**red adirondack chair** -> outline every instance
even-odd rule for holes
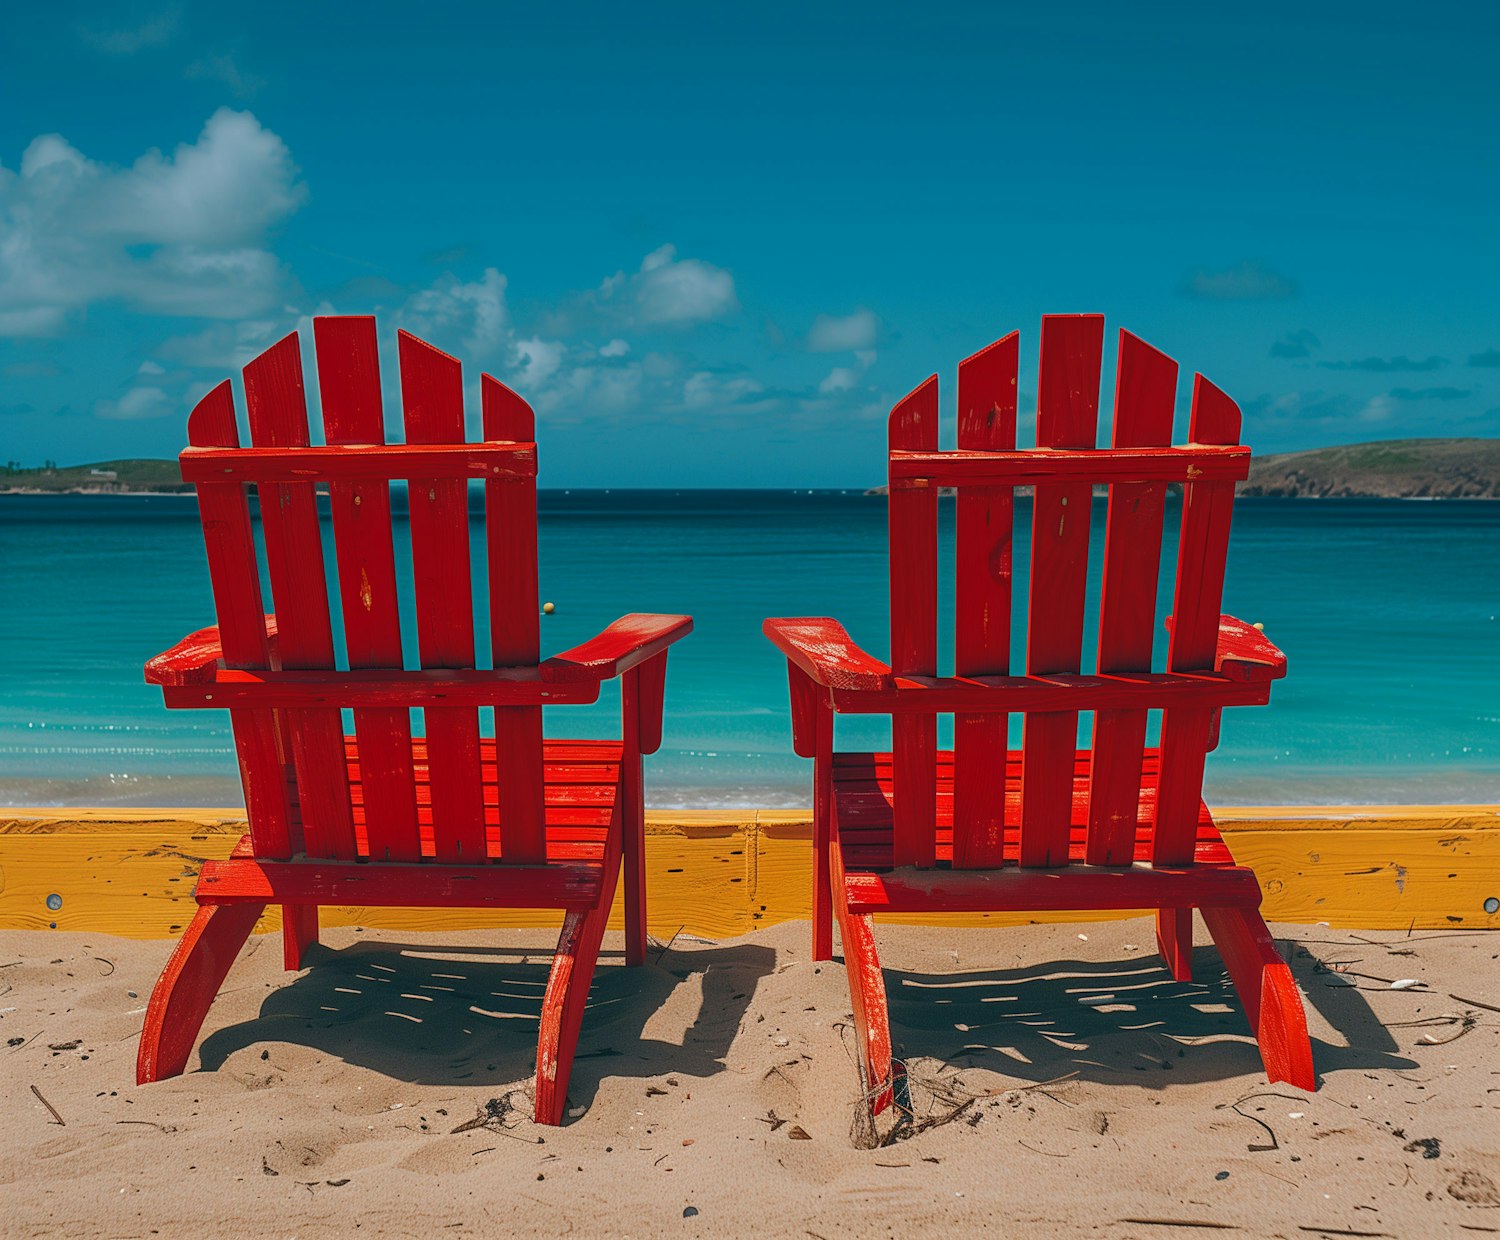
[[[487,374],[481,379],[483,442],[466,442],[460,362],[404,332],[398,340],[405,443],[385,444],[374,319],[315,319],[314,334],[326,446],[310,446],[299,342],[294,332],[244,368],[251,446],[240,447],[230,382],[221,383],[192,411],[181,469],[196,486],[218,621],[146,664],[146,680],[161,685],[168,708],[229,708],[250,826],[229,860],[206,863],[195,888],[198,912],[175,948],[148,1006],[136,1070],[142,1083],[182,1073],[209,1007],[235,957],[268,904],[282,906],[285,966],[296,970],[318,935],[319,905],[565,909],[542,1010],[535,1090],[536,1120],[559,1124],[588,989],[623,862],[628,964],[640,964],[645,949],[642,763],[660,744],[667,648],[692,629],[688,616],[626,615],[580,647],[540,660],[534,415],[525,401]],[[543,705],[596,702],[602,681],[622,677],[622,739],[605,741],[544,741]],[[420,671],[403,667],[390,493],[394,480],[406,480]],[[492,669],[477,665],[470,561],[468,483],[483,479]],[[336,661],[315,486],[327,483],[348,666]],[[247,487],[255,484],[275,615],[265,613]],[[410,707],[425,711],[425,738],[411,735]],[[480,733],[480,708],[493,708],[494,737]],[[345,735],[341,709],[353,709],[354,734]]]
[[[938,451],[938,381],[935,375],[895,406],[889,421],[890,666],[861,650],[832,618],[767,619],[763,630],[788,659],[795,751],[815,761],[814,956],[831,959],[833,919],[839,924],[867,1090],[877,1114],[891,1099],[892,1055],[883,982],[872,930],[872,914],[1156,908],[1160,952],[1175,979],[1190,977],[1193,908],[1200,909],[1247,1012],[1271,1080],[1316,1087],[1301,996],[1258,911],[1261,893],[1252,870],[1236,865],[1200,796],[1205,754],[1215,746],[1221,707],[1265,703],[1286,659],[1258,630],[1219,613],[1235,484],[1249,468],[1236,405],[1200,375],[1195,378],[1189,445],[1170,447],[1177,364],[1127,332],[1121,332],[1111,449],[1095,448],[1104,318],[1088,315],[1043,318],[1036,449],[1016,450],[1018,334],[1009,335],[958,366],[958,450]],[[937,675],[938,488],[956,490],[955,675]],[[1151,672],[1158,574],[1168,484],[1183,485],[1178,559],[1165,672]],[[1033,486],[1025,675],[1011,674],[1014,489]],[[1081,671],[1093,485],[1109,484],[1096,669]],[[892,715],[893,753],[835,753],[832,720],[837,713]],[[954,751],[937,751],[937,716],[954,714]],[[1024,715],[1023,748],[1007,751],[1007,716]],[[1094,713],[1091,747],[1076,751],[1080,711]],[[1151,710],[1162,711],[1159,746],[1145,746]]]

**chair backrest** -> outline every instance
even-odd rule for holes
[[[1169,483],[1183,486],[1168,673],[1213,670],[1235,481],[1247,475],[1249,451],[1239,445],[1238,407],[1200,375],[1195,377],[1188,446],[1171,447],[1177,363],[1125,331],[1120,336],[1111,448],[1096,447],[1104,321],[1101,315],[1057,315],[1042,321],[1036,448],[1016,450],[1018,337],[1015,332],[959,364],[957,451],[938,452],[938,381],[935,375],[896,405],[889,419],[890,475],[889,514],[892,668],[897,675],[937,674],[939,487],[956,487],[954,675],[961,677],[1011,676],[1014,488],[1033,486],[1025,676],[1042,678],[1081,673],[1087,607],[1093,486],[1108,485],[1096,674],[1121,678],[1115,708],[1095,710],[1087,805],[1075,805],[1076,694],[1059,682],[1054,706],[1046,683],[1035,686],[1044,705],[1025,712],[1019,803],[1006,805],[1007,714],[955,714],[953,865],[984,869],[1014,855],[1024,867],[1067,865],[1078,824],[1086,829],[1085,858],[1092,865],[1129,865],[1137,855],[1140,825],[1150,830],[1147,858],[1166,865],[1192,862],[1205,757],[1217,726],[1217,711],[1182,692],[1169,698],[1151,670],[1162,535]],[[893,719],[896,864],[932,865],[935,845],[935,717],[899,714]],[[1141,778],[1149,709],[1164,708],[1159,761]]]
[[[487,374],[481,380],[483,443],[467,444],[460,362],[405,332],[399,334],[400,391],[406,443],[386,446],[375,321],[368,317],[324,317],[313,321],[325,445],[311,446],[300,342],[294,332],[249,363],[243,373],[251,444],[240,446],[231,385],[226,379],[189,416],[189,447],[182,455],[183,477],[196,483],[224,659],[232,669],[338,670],[316,487],[327,484],[333,551],[349,672],[404,667],[391,508],[391,482],[407,482],[417,645],[422,668],[474,669],[476,662],[468,503],[469,480],[484,479],[491,653],[494,667],[535,667],[539,658],[534,418],[526,402]],[[357,750],[347,742],[337,705],[230,711],[256,855],[415,861],[539,863],[545,860],[540,706],[495,706],[497,778],[482,779],[478,707],[428,706],[425,715],[426,742],[413,745],[409,709],[398,701],[354,709]],[[256,486],[271,600],[264,600],[247,491]],[[262,613],[275,610],[277,632],[269,640]],[[499,788],[499,804],[486,804],[485,786]]]

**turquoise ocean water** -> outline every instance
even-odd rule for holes
[[[1500,801],[1500,503],[1242,499],[1237,506],[1224,610],[1264,625],[1290,657],[1290,677],[1276,687],[1271,706],[1226,711],[1221,746],[1208,763],[1208,797],[1215,804]],[[883,658],[888,647],[884,500],[852,492],[543,492],[541,530],[542,596],[558,609],[543,622],[544,654],[577,643],[623,611],[690,612],[698,628],[671,656],[664,746],[648,767],[648,800],[656,806],[805,806],[810,770],[790,753],[784,663],[759,633],[766,615],[831,615],[843,619],[856,639]],[[242,802],[224,713],[167,711],[141,677],[142,661],[213,618],[195,502],[190,496],[0,496],[0,804],[233,805]],[[553,735],[611,735],[618,702],[609,695],[596,706],[550,708],[546,724]],[[860,718],[838,723],[841,748],[879,747],[889,724]],[[1103,501],[1096,501],[1094,568],[1098,571]],[[1029,502],[1018,501],[1018,530],[1029,520]],[[951,598],[945,589],[945,629],[951,629]],[[945,535],[951,533],[952,506],[944,504]]]

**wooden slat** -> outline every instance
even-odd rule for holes
[[[1106,675],[1060,673],[1044,676],[961,678],[893,678],[885,690],[832,690],[831,697],[836,712],[843,714],[894,714],[898,716],[960,712],[978,715],[1027,712],[1041,717],[1049,713],[1149,709],[1175,704],[1223,706],[1260,704],[1269,699],[1268,681],[1249,681],[1213,673],[1145,673]],[[196,686],[180,692],[199,693]]]
[[[188,448],[178,457],[185,481],[228,481],[255,483],[342,481],[354,482],[423,477],[496,480],[534,478],[536,467],[535,444],[526,442],[498,445],[459,443],[417,447],[404,444],[387,445],[378,440],[349,439],[338,445],[302,447],[290,451],[274,448],[242,448],[226,451]],[[374,321],[355,318],[321,318],[315,321],[315,334],[319,323],[357,323]],[[355,329],[334,329],[347,334]]]
[[[1167,485],[1163,482],[1113,484],[1110,491],[1101,595],[1098,668],[1101,673],[1150,671],[1163,522]],[[1136,802],[1149,712],[1140,709],[1101,711],[1096,715],[1093,742],[1095,756],[1090,804],[1089,865],[1128,865],[1133,852]],[[1124,330],[1120,334],[1113,426],[1114,449],[1157,449],[1170,443],[1177,378],[1177,363]]]
[[[1034,492],[1028,620],[1027,674],[1080,671],[1092,487],[1085,481],[1039,484]],[[1095,447],[1103,330],[1102,315],[1044,316],[1042,326],[1037,439],[1038,447],[1086,450]],[[1021,864],[1028,866],[1067,865],[1067,826],[1077,714],[1028,714],[1024,729],[1024,766],[1021,807]]]
[[[330,499],[349,668],[401,670],[402,652],[388,482],[381,480],[331,482]],[[375,319],[368,317],[322,317],[314,320],[318,378],[326,437],[329,444],[381,445],[384,433]],[[402,707],[355,709],[354,721],[366,764],[365,827],[368,834],[390,844],[394,857],[416,857],[419,846],[412,764],[409,708]]]
[[[938,491],[934,488],[890,492],[888,502],[891,620],[891,668],[899,674],[935,675],[937,649],[936,645]],[[936,718],[903,716],[892,721],[897,771],[896,816],[896,850],[902,864],[934,865],[933,803],[935,790]],[[898,403],[889,418],[889,446],[891,450],[936,450],[938,433],[938,382],[935,375]]]
[[[420,656],[423,667],[472,667],[475,663],[466,481],[414,478],[409,481],[410,519]],[[482,861],[486,855],[477,716],[473,709],[443,707],[426,710],[426,732],[431,751],[433,800],[438,860],[450,863]],[[407,441],[414,444],[455,443],[465,440],[461,368],[458,361],[403,331],[399,335],[401,387]]]
[[[1214,667],[1234,495],[1233,482],[1206,481],[1187,484],[1184,491],[1172,628],[1168,651],[1168,669],[1175,672]],[[1162,726],[1163,771],[1157,805],[1155,860],[1162,864],[1176,864],[1190,854],[1190,805],[1200,795],[1205,757],[1216,727],[1216,710],[1197,706],[1164,711]],[[1240,410],[1228,397],[1201,375],[1196,375],[1189,436],[1195,443],[1232,444],[1239,440]]]
[[[1251,869],[1189,866],[1135,870],[1010,868],[967,873],[906,871],[849,874],[845,881],[849,910],[856,914],[901,913],[949,913],[989,911],[1046,911],[1062,909],[1131,909],[1140,907],[1213,905],[1223,907],[1257,907],[1262,896]]]
[[[907,452],[892,455],[890,474],[893,487],[932,486],[975,487],[1024,486],[1042,482],[1087,482],[1092,485],[1203,480],[1244,480],[1248,475],[1250,452],[1245,447],[1196,445],[1144,449],[1117,446],[1109,450],[1075,451],[1043,448],[1012,452],[964,451],[962,444],[957,452]]]
[[[261,484],[260,511],[269,574],[278,617],[280,660],[287,669],[332,669],[335,665],[319,518],[312,482]],[[342,759],[342,723],[337,710],[316,709],[287,711],[299,796],[303,846],[311,856],[353,856],[355,845]],[[309,442],[300,348],[295,331],[248,364],[243,372],[251,437],[256,445],[282,449],[305,447]]]
[[[958,677],[1008,674],[1011,633],[1014,501],[1010,487],[983,487],[962,490],[956,500],[955,605],[955,672]],[[955,719],[955,816],[960,826],[954,842],[954,865],[963,868],[998,865],[1004,824],[1004,786],[994,767],[1006,747],[1007,714],[956,714]],[[1015,449],[1019,334],[1013,333],[960,363],[958,374],[958,449],[1005,452]]]
[[[539,662],[539,597],[537,553],[536,485],[534,476],[486,483],[486,518],[492,655],[495,667],[535,665]],[[537,707],[497,707],[494,724],[501,758],[501,852],[506,861],[528,863],[540,860],[546,851],[541,768],[543,712]],[[528,442],[535,438],[534,413],[524,399],[487,374],[481,380],[483,428],[485,440]]]
[[[450,865],[438,867],[396,863],[321,863],[306,861],[261,864],[251,859],[205,862],[199,881],[199,898],[209,903],[269,901],[284,904],[350,905],[410,907],[591,908],[599,899],[601,871],[599,864],[579,863],[529,867]]]
[[[224,661],[231,668],[267,668],[270,662],[255,541],[244,487],[231,483],[199,483],[196,491]],[[252,838],[258,856],[284,859],[292,854],[291,816],[275,713],[267,709],[242,709],[231,712],[231,722]],[[238,440],[231,384],[224,380],[195,407],[188,421],[189,442],[201,446],[236,447]]]

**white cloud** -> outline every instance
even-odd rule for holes
[[[619,358],[627,355],[630,350],[630,346],[625,340],[616,338],[610,341],[599,349],[600,356],[607,358]]]
[[[193,367],[216,370],[238,370],[271,345],[284,331],[284,322],[272,319],[243,319],[232,323],[224,322],[213,324],[196,333],[168,338],[157,351],[159,356]]]
[[[97,402],[94,407],[95,416],[112,420],[139,420],[160,417],[175,412],[178,406],[160,387],[149,384],[130,388],[117,402],[108,400]]]
[[[849,390],[853,388],[859,377],[859,372],[849,367],[835,367],[819,384],[818,391],[822,394],[828,395]]]
[[[462,349],[466,362],[509,361],[513,335],[506,299],[507,278],[492,266],[477,281],[463,282],[450,275],[413,295],[398,314],[401,326],[438,347],[452,348],[455,343]]]
[[[861,307],[844,316],[818,315],[807,334],[806,347],[813,352],[869,351],[875,344],[880,328],[880,320],[871,310]]]
[[[249,114],[220,108],[208,121],[196,142],[179,145],[170,157],[153,149],[126,169],[91,161],[58,134],[40,135],[25,149],[17,173],[0,165],[0,335],[24,336],[56,334],[70,317],[94,303],[115,300],[150,313],[232,319],[255,315],[275,306],[290,277],[266,246],[267,232],[297,209],[306,194],[285,144]]]
[[[516,345],[518,360],[516,366],[517,381],[526,388],[538,387],[556,374],[562,362],[565,347],[562,342],[532,338],[518,341]]]
[[[596,296],[601,303],[622,308],[628,320],[649,326],[680,327],[727,317],[739,309],[732,273],[699,259],[677,259],[675,246],[668,243],[647,255],[635,274],[619,272],[603,281]]]
[[[698,371],[689,375],[682,387],[680,400],[683,407],[690,410],[714,409],[739,404],[762,393],[764,389],[760,383],[745,375],[726,375],[705,371]]]

